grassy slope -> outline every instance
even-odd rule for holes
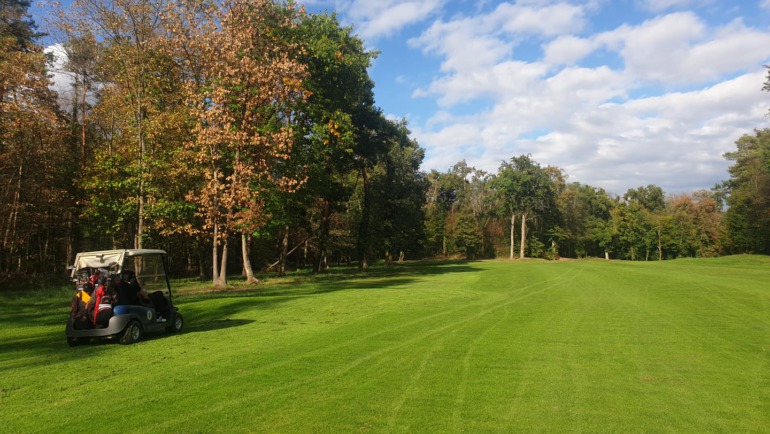
[[[612,431],[765,432],[770,424],[770,258],[737,257],[708,260],[683,260],[659,263],[580,261],[554,263],[532,262],[412,263],[362,276],[351,273],[315,279],[275,282],[255,290],[212,294],[189,292],[178,300],[188,324],[182,335],[160,336],[132,346],[99,344],[69,349],[62,334],[69,296],[35,298],[0,295],[0,430],[7,432],[43,432],[86,431],[98,426],[105,432],[283,432]]]

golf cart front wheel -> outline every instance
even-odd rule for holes
[[[172,324],[167,327],[166,329],[168,332],[177,333],[182,331],[184,325],[183,316],[177,313],[174,317]]]

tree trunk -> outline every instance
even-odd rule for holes
[[[362,161],[361,173],[362,177],[364,191],[363,206],[361,214],[361,221],[359,226],[358,243],[357,242],[359,261],[359,270],[364,271],[368,269],[368,264],[367,251],[369,247],[369,222],[370,206],[369,187],[365,161]]]
[[[137,136],[139,147],[139,160],[138,199],[138,216],[137,231],[135,243],[135,248],[140,249],[143,247],[144,215],[144,163],[146,148],[143,131],[142,108],[142,93],[140,89],[138,93],[137,112],[137,123],[138,129]]]
[[[219,274],[219,286],[226,287],[227,283],[227,271],[228,249],[228,238],[225,238],[222,244],[222,251],[220,267]]]
[[[246,284],[253,284],[258,283],[258,279],[255,278],[252,266],[250,260],[249,256],[250,250],[250,241],[251,237],[245,234],[242,234],[242,249],[243,267],[246,277]]]
[[[511,213],[510,230],[510,255],[509,259],[514,259],[515,239],[515,213]]]
[[[13,202],[10,211],[8,222],[3,239],[3,249],[8,249],[8,263],[6,270],[10,271],[11,267],[11,263],[10,262],[16,249],[16,232],[18,220],[20,197],[22,186],[23,165],[20,165],[18,171],[18,178],[13,196]]]
[[[331,211],[328,201],[324,200],[322,206],[323,214],[319,229],[319,243],[318,245],[319,249],[318,256],[314,262],[313,266],[314,268],[314,272],[319,273],[325,271],[326,267],[325,264],[326,252],[326,248],[328,240]],[[306,256],[307,254],[307,245],[306,247]]]
[[[74,218],[74,214],[71,210],[66,213],[67,225],[67,241],[65,257],[65,272],[70,265],[74,264],[75,248],[74,246],[75,242],[74,230],[75,225]]]
[[[219,279],[218,267],[219,263],[218,258],[218,224],[215,223],[213,227],[213,237],[212,260],[212,280],[215,286]]]
[[[609,261],[609,259],[610,261],[609,252],[605,250],[605,260]]]
[[[523,259],[525,258],[526,236],[526,221],[528,213],[524,211],[522,214],[521,225],[520,258]]]
[[[289,226],[285,225],[283,229],[283,235],[281,245],[280,258],[279,271],[279,276],[285,276],[286,272],[286,265],[288,253],[289,237]]]
[[[86,130],[86,118],[85,109],[86,97],[88,85],[88,81],[83,77],[81,101],[80,100],[81,110],[81,135],[82,157],[82,168],[85,168],[87,164],[87,153]]]
[[[205,261],[205,248],[202,246],[198,246],[197,250],[198,268],[199,278],[201,281],[205,281],[207,276],[206,277],[205,270],[206,266]]]

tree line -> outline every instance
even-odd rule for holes
[[[410,136],[407,122],[388,119],[376,105],[368,69],[377,54],[332,14],[310,14],[291,2],[267,0],[76,0],[55,19],[64,72],[71,80],[71,89],[58,95],[50,89],[51,56],[44,54],[36,24],[28,17],[28,0],[9,0],[2,3],[0,51],[0,274],[2,280],[63,275],[77,251],[113,248],[162,248],[170,251],[174,274],[196,274],[221,286],[235,272],[254,282],[256,269],[285,273],[290,268],[310,267],[320,273],[335,263],[351,262],[366,270],[370,261],[442,257],[601,257],[643,260],[749,252],[770,254],[770,144],[766,130],[738,139],[736,151],[725,155],[732,162],[729,180],[709,191],[669,196],[653,184],[616,196],[596,187],[569,182],[560,168],[541,165],[526,154],[504,161],[494,175],[460,162],[445,172],[420,170],[425,151]]]

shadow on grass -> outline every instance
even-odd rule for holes
[[[298,272],[261,287],[253,288],[262,296],[284,295],[288,294],[299,295],[313,295],[342,290],[361,289],[387,289],[393,287],[404,286],[430,276],[459,273],[474,272],[478,270],[472,262],[460,261],[418,261],[414,262],[398,263],[390,267],[380,266],[372,267],[363,272],[354,267],[334,268],[325,273],[313,274],[306,272]]]
[[[234,318],[244,311],[259,309],[267,310],[299,298],[317,296],[338,291],[355,290],[385,290],[396,287],[404,287],[430,276],[453,273],[464,273],[477,271],[472,262],[456,261],[418,261],[396,264],[390,267],[375,266],[362,273],[355,267],[332,268],[328,273],[316,274],[301,271],[279,279],[270,279],[267,284],[247,286],[235,286],[227,290],[205,290],[194,294],[177,293],[175,300],[185,320],[185,333],[207,332],[248,325],[254,321]],[[112,340],[93,341],[89,344],[72,348],[68,346],[64,332],[67,319],[71,294],[62,290],[54,291],[1,293],[0,326],[4,331],[0,333],[0,366],[10,368],[92,357],[109,348],[106,344],[116,341]],[[146,340],[162,339],[167,333],[146,335]]]

